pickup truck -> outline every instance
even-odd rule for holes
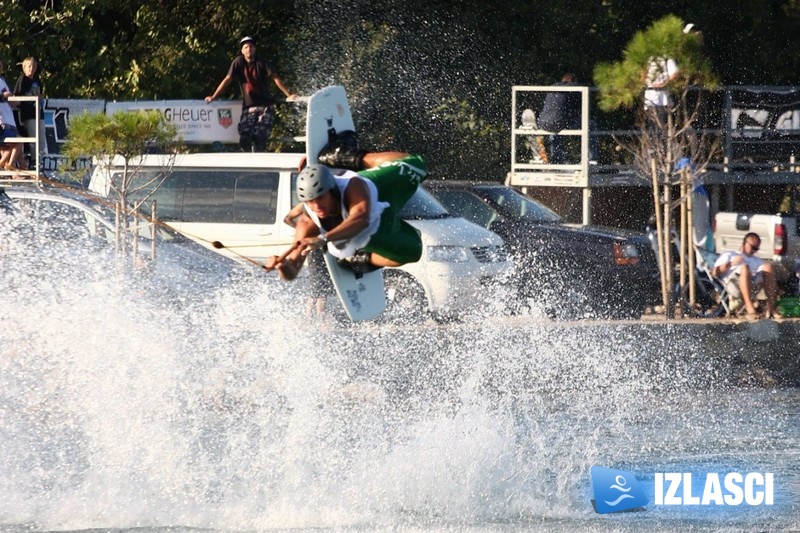
[[[797,294],[798,288],[797,284],[800,273],[800,229],[798,216],[789,214],[762,214],[731,212],[718,212],[714,219],[714,244],[717,252],[739,248],[742,244],[744,236],[750,232],[757,233],[762,241],[757,257],[774,262],[778,282],[785,294]]]

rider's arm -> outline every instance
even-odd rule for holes
[[[272,256],[268,258],[264,265],[267,270],[277,269],[280,277],[284,280],[292,280],[296,277],[303,265],[307,252],[303,253],[307,248],[303,246],[295,246],[286,258],[279,262],[278,256]],[[300,243],[309,240],[314,240],[319,234],[319,229],[304,211],[296,220],[295,233],[295,243]]]
[[[349,215],[343,221],[343,222],[326,233],[326,238],[331,241],[346,240],[355,237],[369,226],[370,204],[370,194],[368,186],[361,179],[353,178],[350,182],[344,192],[343,201]]]
[[[296,204],[285,217],[283,221],[285,224],[290,226],[294,228],[297,224],[297,219],[300,215],[304,213],[304,205],[301,201],[300,203]]]

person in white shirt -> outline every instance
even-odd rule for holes
[[[776,307],[777,285],[772,263],[759,258],[755,255],[760,248],[761,241],[758,234],[751,232],[745,235],[741,248],[737,251],[726,251],[719,256],[712,269],[712,275],[722,280],[729,294],[734,298],[741,299],[745,307],[748,319],[757,319],[757,312],[753,302],[757,293],[763,288],[766,295],[765,318],[777,318]]]
[[[359,275],[385,267],[395,267],[418,261],[424,251],[419,231],[398,217],[398,213],[414,194],[420,184],[428,175],[427,167],[422,157],[401,152],[366,152],[355,149],[350,153],[329,154],[327,145],[318,159],[332,163],[339,168],[334,171],[321,164],[308,165],[298,174],[295,187],[298,199],[304,203],[304,209],[296,221],[294,245],[285,257],[270,256],[264,265],[267,270],[277,269],[280,277],[287,281],[295,279],[309,253],[317,249],[324,249],[338,260],[339,265]]]
[[[644,96],[644,108],[651,120],[654,120],[658,127],[665,127],[667,114],[673,103],[672,97],[668,89],[668,85],[677,77],[680,71],[674,59],[670,58],[658,57],[650,60],[646,77],[646,88]]]
[[[668,86],[678,77],[681,71],[674,58],[661,56],[659,57],[651,57],[649,61],[647,71],[644,76],[646,87],[644,98],[644,109],[650,121],[658,128],[666,127],[669,110],[675,105]],[[683,34],[702,43],[702,33],[692,22],[683,27]]]
[[[9,137],[17,137],[18,135],[15,118],[11,107],[7,98],[14,95],[4,78],[0,76],[0,154],[0,169],[12,171],[17,170],[24,169],[21,161],[22,145],[19,143],[4,143],[5,139]],[[4,63],[0,59],[0,74],[4,69]],[[13,175],[13,178],[20,178],[20,175]]]

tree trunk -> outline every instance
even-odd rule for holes
[[[665,310],[669,303],[667,293],[666,261],[665,254],[664,238],[661,207],[661,203],[659,195],[659,191],[656,162],[655,159],[651,159],[651,168],[654,209],[656,224],[657,250],[658,254],[658,262],[661,282],[662,304]]]

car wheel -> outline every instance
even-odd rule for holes
[[[379,320],[385,323],[414,323],[421,322],[428,313],[428,306],[426,297],[423,289],[411,276],[404,272],[392,269],[384,269],[384,280],[387,302],[386,309]]]

